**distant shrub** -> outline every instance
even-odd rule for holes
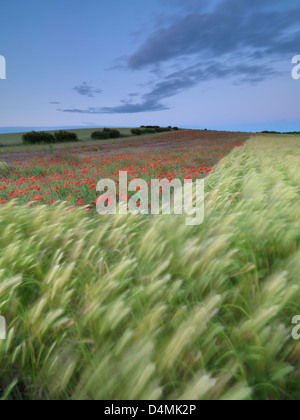
[[[22,139],[23,143],[26,144],[47,144],[54,143],[56,142],[55,137],[51,134],[47,132],[37,132],[34,131],[23,134]]]
[[[46,132],[36,132],[34,131],[23,134],[22,138],[23,144],[48,144],[68,142],[74,142],[78,141],[78,139],[77,134],[66,131],[61,130],[53,134]]]
[[[154,134],[156,132],[155,129],[149,128],[147,128],[142,131],[144,135],[145,134]]]
[[[115,129],[109,129],[111,130],[107,131],[109,134],[110,138],[119,138],[121,135],[120,131],[119,131]]]
[[[160,126],[154,125],[147,125],[145,126],[141,126],[141,128],[152,129],[154,129],[155,130],[160,128]]]
[[[55,142],[59,143],[68,142],[76,142],[78,141],[78,137],[76,133],[74,133],[66,131],[60,130],[62,131],[59,131],[54,134]]]
[[[152,129],[150,130],[155,130],[155,132],[168,132],[173,130],[177,131],[180,129],[177,127],[173,127],[173,129],[171,125],[170,125],[167,127],[161,127],[157,125],[143,125],[139,128]]]
[[[170,132],[172,129],[172,127],[157,127],[156,126],[155,131],[159,133],[166,132]]]
[[[262,134],[283,134],[281,132],[273,131],[262,131]]]
[[[96,131],[91,134],[91,138],[94,139],[100,140],[109,139],[110,137],[110,135],[108,131]]]
[[[132,129],[131,132],[133,135],[137,135],[138,136],[142,135],[143,131],[141,129],[135,128],[137,129]]]
[[[103,130],[104,132],[109,134],[109,138],[117,138],[121,137],[121,135],[120,131],[116,130],[117,129],[104,128]]]
[[[138,129],[139,128],[131,130],[132,134],[137,135],[148,134],[161,133],[165,132],[169,132],[173,130],[177,131],[180,129],[177,127],[173,127],[172,129],[172,126],[165,127],[161,127],[157,125],[143,125]]]
[[[300,133],[299,131],[290,132],[286,132],[270,131],[266,131],[268,130],[260,132],[263,134],[269,134],[282,135],[280,134],[287,135],[299,135]]]

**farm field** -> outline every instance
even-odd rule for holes
[[[89,150],[74,149],[51,155],[48,150],[33,156],[25,155],[2,163],[0,222],[0,313],[6,317],[8,325],[7,341],[0,341],[0,393],[2,399],[212,399],[234,400],[239,399],[298,399],[300,390],[300,342],[292,339],[292,318],[299,313],[300,231],[300,137],[255,136],[248,139],[246,134],[210,133],[189,131],[150,139],[145,143],[91,146]],[[133,177],[206,177],[205,222],[202,226],[186,227],[183,216],[158,216],[149,220],[138,216],[99,216],[91,214],[95,195],[93,184],[104,176],[115,177],[118,170],[126,168]]]
[[[151,179],[167,179],[171,181],[175,178],[183,180],[186,178],[195,179],[206,177],[212,170],[216,163],[232,150],[235,146],[240,146],[248,138],[246,133],[215,132],[192,130],[187,130],[174,133],[155,135],[115,141],[99,141],[86,144],[77,144],[65,145],[55,150],[45,146],[25,147],[20,151],[13,149],[0,155],[1,162],[0,169],[0,203],[3,204],[14,198],[18,202],[27,202],[31,205],[39,203],[56,204],[62,201],[70,205],[95,207],[95,201],[97,197],[96,185],[101,179],[109,178],[117,182],[119,175],[119,171],[128,171],[128,181],[138,177],[150,182]]]
[[[8,133],[4,134],[0,134],[0,146],[21,145],[22,143],[22,135],[25,133]],[[78,137],[81,141],[89,141],[91,138],[91,133],[98,129],[95,129],[88,128],[86,129],[69,129],[65,130],[65,131],[77,133]],[[131,128],[118,128],[122,136],[130,136],[131,134]],[[51,134],[55,133],[55,130],[48,130],[48,132],[53,133]]]

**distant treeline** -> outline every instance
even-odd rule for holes
[[[265,134],[277,134],[292,135],[300,135],[300,131],[289,132],[285,132],[269,131],[263,131],[260,133]]]
[[[52,134],[48,132],[36,132],[34,131],[23,134],[22,139],[23,143],[26,144],[50,144],[57,143],[76,142],[78,141],[78,137],[76,133],[72,133],[67,131],[62,130]]]
[[[23,144],[49,144],[58,143],[75,142],[79,141],[77,134],[69,131],[62,130],[54,133],[53,134],[48,132],[42,131],[38,132],[34,131],[23,134],[22,138]],[[162,133],[164,132],[177,131],[180,129],[178,127],[174,127],[146,126],[142,126],[139,128],[135,128],[131,130],[131,134],[136,136],[140,136],[146,134]],[[91,134],[91,138],[95,140],[102,140],[115,139],[123,137],[128,137],[128,135],[122,135],[120,131],[116,129],[105,128],[102,130],[96,130]]]
[[[179,129],[178,127],[174,127],[170,126],[166,127],[154,126],[144,126],[144,125],[139,128],[133,129],[132,128],[131,132],[133,135],[137,135],[139,136],[145,134],[150,134],[166,132],[174,131],[178,131]]]
[[[119,130],[113,129],[105,128],[101,131],[96,131],[91,134],[91,138],[93,139],[102,140],[109,139],[113,139],[120,138],[121,136],[121,134]]]

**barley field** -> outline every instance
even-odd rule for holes
[[[0,394],[2,400],[24,399],[197,399],[225,400],[258,399],[300,399],[300,342],[292,339],[292,318],[300,313],[300,170],[300,137],[265,136],[252,138],[226,156],[206,179],[206,213],[204,225],[187,228],[183,216],[160,216],[150,219],[134,216],[93,217],[83,208],[41,205],[33,208],[10,201],[0,207],[0,314],[6,317],[8,328],[8,339],[0,342]]]

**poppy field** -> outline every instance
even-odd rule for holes
[[[292,337],[292,320],[300,311],[300,289],[299,285],[300,259],[300,141],[299,137],[254,136],[247,140],[245,134],[223,134],[180,132],[174,144],[167,135],[143,144],[104,145],[70,152],[73,158],[67,159],[49,154],[8,162],[9,176],[2,177],[2,200],[7,202],[0,206],[0,313],[7,321],[7,339],[0,342],[0,400],[290,400],[300,398],[300,342]],[[76,205],[79,198],[91,204],[95,193],[93,185],[99,176],[112,176],[126,167],[132,176],[206,176],[205,203],[205,222],[198,226],[185,226],[184,216],[156,216],[150,219],[135,215],[113,215],[102,217],[87,210],[90,205]],[[169,145],[161,148],[162,140]]]
[[[77,146],[57,149],[56,151],[44,150],[26,152],[0,153],[0,203],[3,204],[12,199],[19,203],[27,203],[31,206],[42,204],[48,204],[55,205],[63,201],[65,205],[80,206],[89,206],[88,210],[93,210],[97,199],[96,186],[101,179],[109,178],[117,182],[120,171],[128,171],[128,183],[135,178],[141,178],[148,182],[152,179],[166,179],[170,181],[174,179],[198,179],[206,177],[213,169],[215,165],[235,147],[242,145],[247,138],[245,133],[235,133],[187,130],[175,133],[165,134],[143,139],[111,143],[99,142],[95,145]]]

